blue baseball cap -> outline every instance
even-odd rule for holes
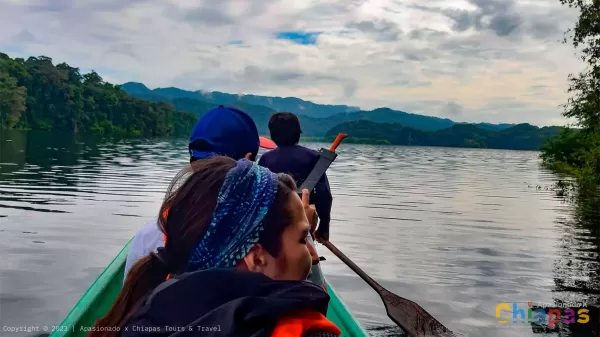
[[[236,108],[219,105],[219,106],[205,113],[197,122],[191,134],[188,147],[190,155],[193,159],[198,159],[207,158],[214,155],[224,155],[232,158],[238,160],[242,158],[248,153],[257,154],[259,147],[271,149],[275,147],[274,143],[270,140],[259,136],[257,128],[251,117],[242,111]]]

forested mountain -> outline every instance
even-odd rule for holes
[[[0,126],[8,128],[37,129],[46,130],[62,130],[75,133],[82,132],[152,136],[187,135],[197,120],[196,115],[176,111],[171,105],[160,102],[151,102],[133,97],[121,90],[119,86],[104,82],[100,75],[93,71],[87,74],[81,74],[78,68],[62,63],[55,66],[50,58],[45,56],[13,59],[0,52]]]
[[[176,110],[191,113],[199,117],[211,109],[216,107],[219,105],[190,98],[177,98],[169,99],[152,95],[145,98],[150,101],[167,103],[173,106]],[[263,106],[258,106],[241,103],[235,104],[228,104],[225,106],[236,107],[247,113],[254,121],[261,135],[269,135],[268,126],[268,120],[275,111]],[[323,136],[328,129],[322,131]]]
[[[73,133],[84,132],[146,136],[188,135],[198,118],[218,104],[235,106],[250,114],[262,135],[268,135],[268,120],[276,110],[266,106],[239,101],[229,104],[225,101],[209,102],[194,98],[198,93],[186,92],[173,88],[150,90],[141,84],[129,83],[127,87],[130,93],[138,97],[132,97],[119,86],[105,82],[96,72],[81,74],[78,68],[62,63],[55,65],[49,57],[12,58],[0,53],[0,126],[8,128],[62,130]],[[561,128],[557,127],[538,128],[528,124],[511,125],[475,124],[455,123],[448,119],[412,114],[384,108],[371,111],[359,111],[339,113],[327,118],[316,118],[299,114],[304,137],[333,137],[339,132],[349,133],[355,142],[386,143],[405,145],[423,145],[537,150],[547,138],[557,135]]]
[[[516,124],[500,123],[502,124],[482,123],[469,123],[457,122],[454,124],[471,124],[483,129],[489,130],[493,130],[497,131],[506,129],[514,126],[518,124]]]
[[[409,125],[417,129],[421,128],[427,130],[436,130],[449,127],[453,125],[452,121],[443,119],[394,111],[389,109],[379,109],[368,112],[356,112],[339,114],[326,118],[315,118],[303,115],[298,115],[302,126],[303,136],[308,137],[322,137],[326,135],[327,131],[339,124],[346,121],[367,120],[373,120],[379,122],[398,122]],[[217,106],[217,103],[210,103],[189,97],[179,98],[170,98],[153,94],[146,93],[139,95],[134,91],[130,93],[137,97],[157,102],[165,102],[174,106],[176,110],[188,112],[201,116],[209,110]],[[255,122],[260,133],[266,135],[269,133],[268,126],[269,117],[277,111],[264,106],[238,102],[233,104],[219,103],[229,106],[236,107],[249,114]]]
[[[242,104],[257,105],[263,106],[276,111],[286,111],[304,115],[316,118],[325,118],[343,112],[359,111],[359,107],[352,107],[344,105],[334,105],[318,104],[300,99],[295,97],[276,97],[253,95],[242,95],[232,94],[215,91],[210,92],[190,91],[172,87],[164,88],[159,88],[151,90],[141,83],[129,82],[122,85],[122,89],[134,96],[144,98],[155,95],[170,99],[183,98],[191,98],[215,104],[232,105]]]
[[[210,102],[212,106],[220,104],[240,107],[257,121],[257,126],[264,132],[269,131],[261,123],[269,119],[262,114],[278,111],[295,112],[299,117],[303,125],[304,136],[322,137],[331,128],[340,123],[348,121],[367,120],[382,123],[397,123],[420,130],[433,131],[447,128],[456,124],[468,124],[455,122],[449,119],[409,113],[387,108],[381,108],[370,111],[363,111],[353,107],[318,104],[294,98],[285,98],[250,95],[238,95],[216,92],[187,91],[177,88],[159,88],[151,90],[141,83],[129,82],[122,85],[121,88],[133,96],[154,101],[171,102],[178,110],[189,111],[179,107],[177,103],[178,99],[192,99],[199,101],[198,106]],[[503,124],[477,123],[476,126],[488,130],[501,130],[515,125],[512,124]],[[297,102],[293,104],[279,104],[282,100],[289,103]]]
[[[561,133],[562,127],[546,127],[540,128],[527,124],[520,124],[498,131],[486,130],[470,124],[457,124],[447,128],[435,131],[426,131],[418,130],[395,123],[377,123],[369,121],[353,121],[340,124],[328,131],[326,138],[332,138],[342,131],[354,137],[372,141],[385,141],[395,145],[412,145],[454,147],[492,148],[496,149],[539,150],[546,140]]]
[[[351,121],[366,120],[381,123],[399,123],[406,126],[420,130],[431,131],[446,128],[455,125],[453,121],[449,119],[415,114],[394,110],[387,108],[381,108],[370,111],[362,111],[337,114],[328,119],[337,123]]]

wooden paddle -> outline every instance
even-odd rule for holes
[[[327,240],[322,240],[321,242],[373,288],[380,296],[384,303],[388,316],[400,327],[404,330],[408,337],[435,336],[457,336],[444,326],[415,302],[408,300],[390,292],[375,281],[363,271],[330,242]],[[301,195],[301,191],[305,188],[311,191],[322,176],[337,157],[336,150],[339,145],[348,135],[344,133],[339,133],[329,150],[322,148],[319,152],[319,160],[297,192]]]
[[[457,336],[453,333],[416,303],[410,300],[401,297],[389,291],[382,286],[370,277],[330,242],[324,240],[320,242],[324,245],[366,282],[379,294],[384,304],[389,318],[400,327],[403,329],[407,336],[411,337],[432,336]]]

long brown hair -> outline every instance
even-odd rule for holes
[[[166,234],[167,239],[165,243],[164,250],[168,263],[166,267],[156,254],[151,254],[141,259],[133,265],[118,296],[107,314],[96,322],[96,330],[87,335],[91,337],[111,337],[120,335],[115,327],[119,327],[121,332],[131,317],[142,305],[151,291],[164,281],[170,273],[176,274],[182,272],[193,249],[202,238],[211,219],[220,189],[224,182],[227,172],[236,165],[236,161],[228,157],[216,156],[211,158],[195,161],[180,171],[170,184],[159,213],[158,222],[161,231]],[[281,236],[286,227],[291,223],[291,213],[288,207],[291,193],[295,193],[296,185],[290,175],[278,174],[279,181],[277,195],[264,220],[264,230],[258,240],[270,254],[276,257],[281,253]]]

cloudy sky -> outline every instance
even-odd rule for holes
[[[478,122],[526,122],[538,125],[565,124],[560,105],[567,100],[567,75],[580,70],[582,65],[570,45],[561,43],[565,30],[572,27],[578,14],[561,5],[558,0],[186,0],[0,0],[0,51],[14,57],[49,56],[57,63],[64,61],[85,71],[96,70],[105,80],[115,83],[133,81],[144,82],[149,88],[174,86],[190,90],[216,90],[225,92],[298,97],[316,102],[357,106],[367,110],[385,106],[409,112],[450,118],[457,121]]]

